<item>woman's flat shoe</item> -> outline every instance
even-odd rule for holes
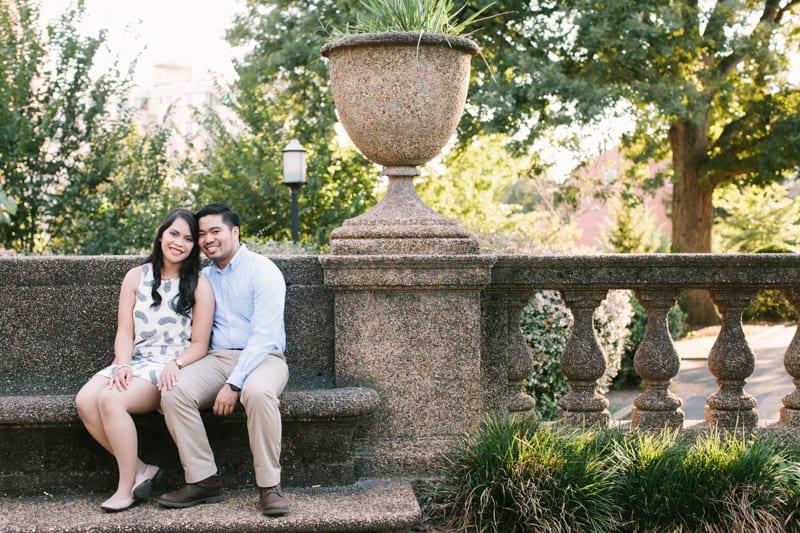
[[[113,513],[123,511],[128,509],[140,501],[138,498],[134,497],[128,501],[117,504],[109,504],[108,501],[104,502],[100,506],[102,510],[109,513]]]
[[[162,475],[162,471],[158,466],[154,466],[155,470],[152,475],[135,486],[133,490],[133,497],[143,499],[147,498],[151,495],[153,488],[160,479]]]

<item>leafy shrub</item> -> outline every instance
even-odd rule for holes
[[[291,241],[278,241],[266,239],[250,239],[246,241],[247,247],[252,251],[266,256],[279,255],[307,255],[319,253],[319,246],[312,243],[295,243]]]
[[[536,410],[546,421],[557,418],[557,401],[569,391],[569,385],[560,368],[560,359],[572,330],[573,320],[571,312],[556,291],[542,291],[535,294],[521,315],[521,330],[533,354],[533,368],[525,384],[525,389],[536,401]],[[607,365],[605,376],[599,380],[598,390],[605,392],[619,369],[628,332],[627,325],[633,313],[629,291],[609,291],[608,296],[594,312],[594,326],[600,346],[606,357]]]
[[[795,321],[799,318],[796,310],[781,291],[773,290],[760,290],[744,311],[742,316],[744,321],[781,322]]]
[[[750,303],[743,313],[743,320],[750,321],[779,322],[794,321],[798,319],[797,311],[782,292],[777,290],[761,290]],[[756,250],[756,253],[795,253],[794,249],[787,246],[773,245],[769,245]]]

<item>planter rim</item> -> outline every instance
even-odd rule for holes
[[[450,35],[419,32],[380,32],[348,35],[331,40],[325,43],[321,49],[321,56],[326,57],[336,49],[345,48],[373,46],[412,45],[445,45],[473,56],[477,55],[480,49],[476,42],[468,38]]]

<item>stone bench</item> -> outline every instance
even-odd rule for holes
[[[92,440],[78,418],[73,398],[81,385],[112,358],[119,286],[126,271],[142,260],[136,257],[25,257],[0,259],[0,465],[0,494],[82,493],[88,490],[109,490],[116,486],[116,466],[111,456]],[[352,484],[356,479],[352,444],[355,429],[381,402],[378,392],[368,387],[335,387],[333,367],[333,298],[324,285],[321,267],[313,255],[274,258],[287,280],[286,330],[290,381],[280,400],[283,423],[282,484],[292,487]],[[204,413],[208,433],[222,473],[230,486],[255,484],[243,410],[239,407],[231,418]],[[159,413],[136,416],[142,459],[165,467],[168,482],[177,486],[183,478],[176,450]]]
[[[45,487],[48,492],[68,493],[99,489],[112,490],[116,482],[116,466],[112,458],[89,437],[78,416],[73,395],[43,394],[34,396],[18,395],[0,396],[0,464],[14,466],[3,468],[0,478],[3,491],[18,494],[33,494]],[[334,389],[286,390],[281,397],[283,428],[282,483],[289,487],[353,483],[355,479],[352,448],[353,432],[357,421],[375,409],[379,401],[378,393],[370,388],[349,387]],[[220,418],[208,412],[202,414],[221,470],[233,485],[254,483],[243,410],[240,406],[232,417]],[[140,441],[140,455],[149,462],[165,466],[170,484],[177,485],[183,481],[177,455],[160,414],[136,415]]]

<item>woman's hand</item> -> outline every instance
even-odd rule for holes
[[[132,376],[132,372],[129,364],[125,363],[118,365],[114,371],[113,375],[106,386],[106,388],[111,389],[115,388],[120,391],[127,390],[129,384]]]
[[[177,384],[179,376],[180,370],[175,359],[172,359],[165,367],[160,377],[158,387],[159,391],[170,390]]]

